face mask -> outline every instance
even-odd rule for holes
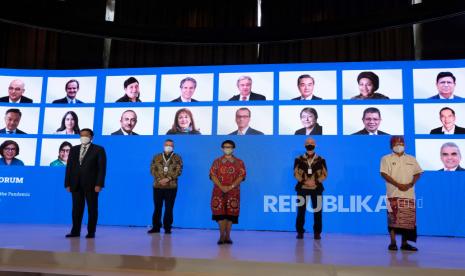
[[[81,136],[80,139],[81,143],[84,145],[85,145],[89,144],[91,140],[90,138],[85,136]]]
[[[401,145],[397,145],[393,147],[393,151],[396,153],[400,153],[404,152],[405,148],[405,147]]]
[[[305,146],[305,147],[307,151],[311,151],[315,149],[315,146],[310,144],[308,145]]]
[[[165,146],[164,149],[165,152],[167,153],[171,153],[173,151],[173,147],[169,146]]]
[[[223,152],[227,155],[231,155],[233,153],[233,149],[229,148],[225,148],[224,150],[223,148]]]

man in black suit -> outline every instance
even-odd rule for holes
[[[8,88],[8,92],[9,96],[2,97],[0,98],[0,102],[19,103],[30,103],[34,102],[30,98],[23,96],[23,95],[25,91],[25,85],[23,81],[18,79],[16,79],[11,82]]]
[[[444,166],[443,168],[438,171],[465,171],[465,169],[460,166],[461,158],[461,153],[459,148],[456,143],[450,142],[446,142],[448,143],[445,143],[441,146],[440,155],[441,160]]]
[[[199,102],[191,97],[193,96],[193,95],[195,91],[197,83],[195,79],[190,77],[187,77],[180,81],[181,96],[171,101],[172,102]]]
[[[353,135],[387,135],[389,134],[378,129],[381,122],[381,117],[379,109],[374,107],[370,107],[366,109],[365,109],[363,113],[362,121],[365,127],[361,130],[352,134]]]
[[[440,110],[439,114],[440,116],[440,120],[443,126],[431,130],[429,134],[465,134],[465,128],[455,125],[456,118],[455,116],[455,112],[452,108],[448,107],[445,107]]]
[[[323,98],[318,97],[313,94],[314,86],[315,81],[313,77],[307,74],[305,74],[298,77],[297,84],[301,96],[291,99],[294,100],[320,100]]]
[[[230,135],[263,135],[264,133],[255,129],[254,129],[249,126],[251,116],[251,112],[248,108],[242,107],[244,108],[240,108],[236,111],[235,120],[237,124],[238,128],[239,129],[229,134]]]
[[[252,87],[252,81],[251,77],[247,76],[242,76],[238,79],[237,84],[237,86],[239,90],[240,94],[236,95],[229,99],[229,101],[243,101],[262,100],[266,100],[265,96],[251,91]]]
[[[137,114],[132,110],[127,110],[122,113],[120,121],[121,127],[122,128],[110,134],[113,135],[139,135],[136,133],[132,131],[135,127],[137,123]]]
[[[98,197],[104,185],[106,170],[106,154],[104,148],[92,143],[93,133],[91,129],[85,128],[80,131],[81,145],[72,147],[70,151],[66,168],[65,181],[65,187],[67,191],[72,193],[72,203],[73,201],[72,214],[73,226],[71,232],[65,236],[68,238],[80,236],[81,225],[85,204],[87,201],[88,215],[88,233],[85,238],[94,238],[95,236],[98,214]]]
[[[0,134],[26,134],[25,132],[20,130],[17,128],[20,122],[22,114],[19,109],[8,109],[5,114],[5,128],[1,129],[0,130]]]
[[[79,90],[79,82],[74,79],[70,79],[65,85],[66,97],[52,101],[54,102],[51,103],[56,104],[74,104],[78,103],[79,104],[84,103],[76,98],[76,97]]]
[[[430,99],[462,99],[461,97],[454,95],[454,92],[456,84],[456,77],[450,72],[440,72],[437,76],[436,82],[436,86],[439,93],[429,98]]]

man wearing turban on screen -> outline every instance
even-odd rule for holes
[[[390,234],[391,242],[387,249],[394,251],[398,249],[396,243],[396,234],[402,235],[402,242],[401,249],[407,251],[417,251],[418,249],[407,242],[408,241],[416,242],[417,235],[416,220],[416,207],[414,186],[423,171],[414,157],[405,153],[405,145],[403,136],[392,136],[390,141],[392,153],[384,156],[381,160],[380,169],[381,176],[386,180],[388,219],[388,230]]]

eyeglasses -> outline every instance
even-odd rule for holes
[[[5,151],[11,151],[9,152],[16,151],[16,148],[10,148],[12,147],[8,148],[4,148]]]
[[[240,115],[236,115],[236,118],[241,119],[245,118],[249,118],[251,116],[246,115],[242,115],[242,116]]]
[[[10,87],[12,86],[8,87],[9,92],[10,91],[13,90],[17,92],[19,92],[23,89],[19,87]]]
[[[61,149],[60,152],[70,152],[70,149]]]

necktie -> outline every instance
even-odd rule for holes
[[[81,165],[85,155],[88,148],[88,146],[82,145],[81,148],[79,160],[80,165]]]
[[[242,101],[246,101],[247,99],[247,97],[246,96],[242,96]]]

